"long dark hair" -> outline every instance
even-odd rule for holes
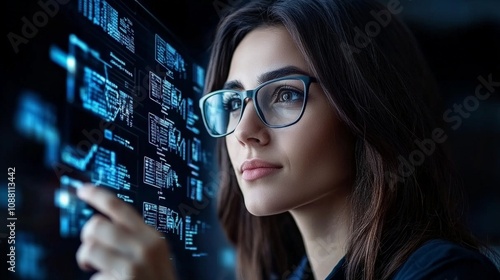
[[[307,61],[313,74],[319,81],[331,104],[355,138],[356,178],[350,198],[353,209],[350,239],[347,244],[346,271],[348,279],[385,279],[391,276],[413,251],[429,239],[441,238],[453,241],[473,250],[479,250],[479,244],[466,229],[461,219],[463,211],[459,181],[455,182],[454,170],[443,146],[446,136],[435,115],[437,88],[414,38],[409,30],[394,14],[399,10],[391,10],[375,1],[354,0],[260,0],[237,3],[219,23],[211,51],[206,80],[206,92],[220,89],[226,80],[233,52],[242,38],[252,30],[261,26],[284,25]],[[254,279],[257,271],[263,278],[269,278],[273,273],[281,278],[291,271],[305,252],[300,234],[289,213],[263,217],[252,216],[246,209],[223,140],[218,140],[218,161],[221,175],[220,182],[218,215],[228,238],[236,246],[238,262],[238,277],[242,279]]]

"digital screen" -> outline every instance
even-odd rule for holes
[[[0,229],[2,272],[9,279],[87,279],[91,275],[78,269],[75,254],[80,243],[79,234],[83,225],[95,211],[77,198],[74,191],[84,183],[91,182],[112,191],[122,200],[133,205],[146,223],[163,234],[173,249],[178,274],[181,279],[231,279],[234,268],[234,253],[225,240],[216,217],[217,172],[213,153],[214,142],[206,135],[197,102],[203,91],[205,67],[194,60],[186,47],[138,0],[42,0],[38,1],[12,1],[4,11],[4,40],[7,44],[2,63],[2,84],[0,198],[0,220],[6,225]]]

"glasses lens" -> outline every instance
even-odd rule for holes
[[[241,114],[242,104],[240,93],[228,90],[226,91],[219,91],[207,98],[204,103],[203,106],[204,115],[207,128],[212,135],[217,136],[223,135],[235,128],[238,123]]]
[[[290,125],[298,121],[304,109],[306,100],[306,84],[301,78],[287,78],[270,82],[259,88],[255,95],[255,104],[259,115],[265,124],[271,127],[282,127]],[[243,107],[242,93],[234,90],[221,90],[210,94],[208,96],[202,104],[205,124],[209,132],[212,136],[222,136],[234,130],[238,124],[242,114]]]
[[[284,80],[280,80],[267,84],[261,88],[259,90],[256,95],[257,106],[265,123],[272,127],[280,127],[287,126],[294,123],[299,119],[304,107],[306,97],[305,92],[306,91],[304,82],[299,79],[286,79]]]

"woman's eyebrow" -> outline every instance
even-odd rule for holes
[[[279,68],[259,75],[258,79],[258,83],[261,84],[267,81],[275,79],[292,75],[301,75],[310,76],[310,74],[303,70],[295,66],[284,66],[286,67]],[[222,89],[244,89],[243,84],[238,80],[233,80],[225,83]]]
[[[244,89],[243,85],[242,84],[239,80],[231,80],[233,81],[229,81],[224,84],[223,89],[240,89],[240,90]]]
[[[259,84],[263,83],[267,81],[275,79],[292,75],[301,75],[310,76],[310,74],[303,70],[295,66],[287,66],[285,67],[280,68],[261,74],[258,78],[258,80]]]

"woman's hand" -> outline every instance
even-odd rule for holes
[[[127,280],[138,279],[153,279],[171,280],[175,279],[175,272],[170,257],[170,253],[167,241],[163,239],[158,231],[144,223],[142,218],[132,206],[119,199],[111,192],[100,187],[86,185],[78,189],[78,196],[104,215],[94,214],[84,226],[81,232],[81,244],[76,254],[78,264],[82,270],[96,270],[97,272],[92,276],[91,280],[106,279]]]

